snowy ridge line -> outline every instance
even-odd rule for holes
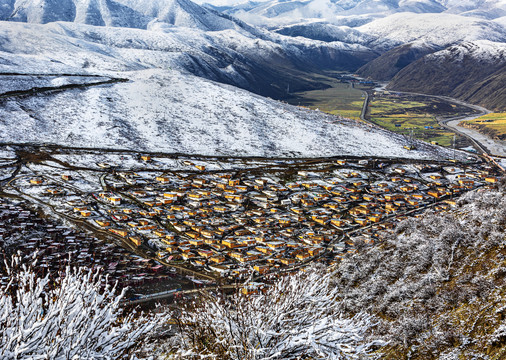
[[[37,76],[58,77],[84,77],[101,78],[105,78],[114,79],[109,76],[94,74],[87,74],[65,73],[31,73],[9,72],[0,72],[0,76]]]
[[[5,92],[0,94],[0,98],[17,97],[17,96],[30,95],[52,91],[63,91],[73,89],[86,88],[96,86],[126,82],[131,80],[124,78],[111,78],[108,80],[100,81],[91,83],[73,84],[67,84],[59,86],[51,87],[36,87],[26,90],[14,90]]]
[[[349,155],[350,154],[316,157],[282,157],[270,156],[266,157],[260,156],[241,156],[237,155],[233,156],[221,155],[194,154],[174,152],[167,152],[139,151],[123,148],[111,149],[113,148],[85,147],[75,147],[49,143],[34,143],[26,142],[22,143],[8,142],[0,142],[0,147],[26,147],[47,148],[53,150],[61,149],[66,150],[88,152],[99,152],[123,154],[144,154],[156,157],[173,158],[205,159],[208,160],[244,160],[287,161],[299,163],[304,161],[311,162],[342,160],[363,160],[386,161],[394,159],[397,161],[407,163],[426,163],[449,164],[455,164],[452,161],[433,159],[395,157],[395,156],[388,157]],[[216,170],[219,171],[228,171],[226,170]]]

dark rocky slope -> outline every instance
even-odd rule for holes
[[[433,54],[427,55],[402,69],[392,80],[387,88],[393,90],[425,93],[429,94],[450,96],[483,106],[491,110],[498,111],[506,111],[506,87],[504,86],[506,77],[506,47],[501,45],[491,49],[484,49],[480,44],[470,43],[463,43]]]
[[[374,79],[380,81],[386,81],[390,80],[401,70],[415,61],[430,53],[436,51],[436,49],[429,47],[415,46],[412,44],[405,44],[388,51],[360,68],[357,72],[361,76]]]

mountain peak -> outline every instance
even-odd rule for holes
[[[0,20],[14,21],[43,24],[58,21],[73,22],[97,26],[124,27],[146,29],[149,23],[154,20],[181,27],[190,27],[208,31],[213,31],[233,28],[237,26],[230,20],[211,10],[202,7],[188,0],[45,0],[29,0],[22,2],[14,0],[5,0],[0,11]]]

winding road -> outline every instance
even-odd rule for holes
[[[429,98],[433,98],[464,106],[479,112],[477,114],[470,116],[459,116],[448,118],[436,118],[440,125],[470,140],[478,150],[484,154],[491,156],[506,157],[506,142],[493,139],[475,130],[459,126],[458,125],[461,121],[472,120],[487,114],[492,112],[491,111],[481,106],[470,104],[460,100],[449,97],[408,92],[395,91],[396,93],[410,95],[421,96]]]

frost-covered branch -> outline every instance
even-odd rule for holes
[[[120,304],[123,294],[117,295],[115,287],[108,285],[101,274],[97,272],[67,267],[65,274],[52,282],[49,275],[43,278],[38,278],[31,269],[24,265],[16,266],[17,258],[10,263],[6,263],[7,271],[11,278],[10,285],[0,289],[0,359],[107,359],[116,358],[127,351],[164,319],[157,319],[138,316],[133,312],[125,315]]]
[[[175,358],[256,359],[297,359],[303,357],[315,359],[352,359],[367,356],[374,346],[384,345],[380,342],[364,342],[364,335],[372,325],[371,317],[362,313],[351,316],[341,313],[337,290],[331,283],[331,275],[312,267],[309,271],[283,277],[270,288],[267,293],[250,296],[237,294],[230,297],[215,297],[211,294],[198,303],[185,307],[179,317],[180,332],[171,342],[176,346],[185,345],[176,352]]]

